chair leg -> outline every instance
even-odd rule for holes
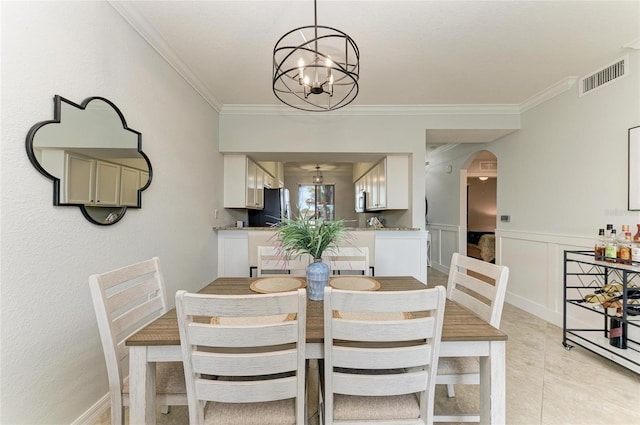
[[[455,397],[454,385],[452,384],[447,384],[447,394],[449,398]]]
[[[170,413],[170,406],[166,405],[163,405],[162,408],[161,413],[166,415]]]

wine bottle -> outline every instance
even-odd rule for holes
[[[617,258],[617,252],[616,233],[616,229],[611,229],[611,233],[609,237],[606,241],[605,252],[605,261],[610,262],[615,262]]]
[[[627,323],[622,321],[618,315],[622,315],[622,309],[617,307],[616,314],[610,318],[610,322],[609,341],[610,345],[622,349],[627,349]]]
[[[603,228],[599,229],[599,235],[595,243],[594,250],[595,260],[603,261],[605,256],[605,248],[606,244],[605,237],[605,231]],[[639,254],[640,256],[640,251]]]
[[[628,225],[623,225],[621,234],[618,239],[617,257],[620,263],[627,264],[631,264],[632,250],[632,237]]]

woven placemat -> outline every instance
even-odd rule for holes
[[[330,286],[336,289],[348,290],[371,291],[376,291],[380,289],[380,284],[377,280],[366,277],[352,276],[340,276],[338,277],[331,277],[329,284]]]
[[[306,282],[302,279],[291,277],[269,277],[256,280],[250,284],[250,289],[255,292],[264,294],[294,291],[300,288],[306,287]]]

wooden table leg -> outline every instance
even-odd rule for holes
[[[489,348],[490,351],[489,356],[480,357],[480,424],[486,424],[501,425],[506,423],[506,345],[505,341],[491,341]]]
[[[156,397],[156,384],[155,380],[156,374],[156,363],[148,361],[147,346],[129,346],[130,368],[129,378],[130,390],[130,401],[129,412],[131,425],[152,425],[156,423],[155,413]]]

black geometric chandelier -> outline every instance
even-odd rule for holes
[[[273,63],[273,91],[277,98],[284,103],[296,109],[314,112],[324,112],[339,109],[351,103],[358,94],[359,64],[359,50],[353,39],[345,33],[334,28],[317,25],[317,6],[314,0],[314,25],[299,27],[288,32],[278,40],[274,48]]]

